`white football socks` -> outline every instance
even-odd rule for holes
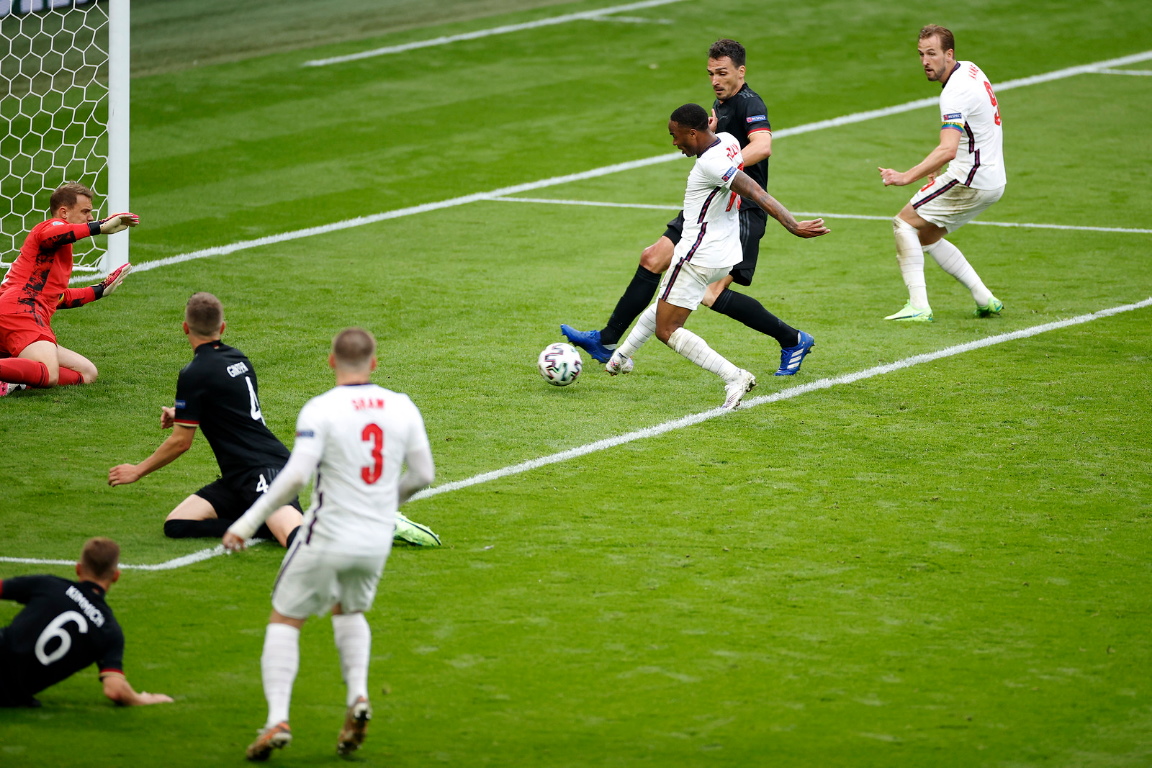
[[[347,706],[351,706],[360,697],[368,698],[367,685],[371,640],[371,630],[363,613],[332,615],[332,623],[335,643],[339,652],[343,677],[347,687]]]
[[[924,251],[933,257],[942,269],[954,277],[969,289],[973,298],[979,306],[987,306],[994,295],[986,287],[979,276],[958,248],[944,238],[935,243],[924,247]]]
[[[920,242],[916,228],[897,216],[892,219],[898,262],[904,281],[909,292],[909,302],[912,307],[919,309],[929,309],[924,272],[924,250]]]
[[[706,370],[720,376],[727,382],[733,382],[738,376],[741,370],[711,348],[701,337],[682,327],[672,333],[668,341],[668,345],[679,354]]]
[[[655,333],[657,303],[653,303],[639,316],[631,331],[622,343],[617,346],[616,351],[623,357],[630,357]]]
[[[261,662],[264,691],[268,706],[267,728],[289,719],[289,713],[292,689],[299,665],[299,638],[300,630],[291,625],[272,622],[267,627]]]

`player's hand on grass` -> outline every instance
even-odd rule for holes
[[[164,694],[143,692],[143,691],[138,694],[139,705],[148,705],[166,703],[173,703],[174,699]]]
[[[222,544],[225,549],[230,552],[236,552],[241,551],[246,548],[246,543],[244,538],[232,532],[226,532],[222,538]]]
[[[174,407],[162,407],[162,411],[160,425],[162,429],[172,429],[176,421],[174,421],[175,411]]]
[[[106,219],[100,221],[100,230],[101,234],[110,235],[138,225],[139,221],[138,215],[128,212],[114,214]]]
[[[829,233],[831,231],[824,224],[823,219],[810,220],[800,221],[796,223],[796,227],[790,231],[795,235],[802,238],[811,238],[821,236]]]
[[[135,465],[129,464],[122,464],[109,469],[108,482],[109,486],[116,486],[126,484],[130,484],[136,482],[141,476]]]
[[[122,283],[124,279],[133,269],[132,265],[129,263],[121,266],[107,275],[103,281],[99,285],[102,289],[101,294],[101,298],[109,295]]]

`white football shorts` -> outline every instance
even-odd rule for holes
[[[920,189],[909,202],[917,214],[925,220],[943,228],[948,232],[952,232],[969,222],[1001,198],[1004,191],[1004,186],[991,190],[975,189],[964,185],[957,179],[945,173]]]
[[[730,273],[732,266],[699,268],[690,262],[674,261],[664,273],[657,296],[672,305],[693,310],[697,309],[705,294],[708,285],[725,277]]]
[[[285,557],[272,591],[272,605],[277,612],[286,617],[304,619],[312,615],[324,615],[339,603],[345,613],[363,612],[371,608],[388,554],[356,555],[331,552],[297,541]]]

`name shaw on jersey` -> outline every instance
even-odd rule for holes
[[[351,401],[354,409],[358,411],[369,409],[385,409],[385,400],[382,398],[355,398]]]
[[[75,586],[71,586],[66,590],[66,595],[76,603],[87,618],[98,627],[103,627],[105,620],[104,616]]]

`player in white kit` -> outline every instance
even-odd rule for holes
[[[1003,154],[1003,135],[998,102],[988,78],[974,63],[954,60],[954,37],[948,29],[932,24],[920,30],[918,50],[928,80],[942,83],[940,103],[942,122],[939,145],[920,163],[903,173],[887,168],[879,168],[884,185],[904,186],[927,176],[929,180],[893,220],[898,262],[910,296],[904,308],[884,319],[915,322],[931,322],[934,318],[927,298],[924,271],[924,253],[930,254],[940,266],[969,289],[977,305],[976,317],[989,317],[1000,313],[1004,306],[987,288],[961,252],[943,236],[967,223],[1002,197],[1006,181]],[[949,166],[943,174],[936,176],[946,162]]]
[[[296,539],[286,555],[273,588],[271,613],[262,656],[262,676],[269,709],[267,723],[246,753],[249,760],[265,760],[273,749],[285,746],[292,740],[288,721],[291,693],[299,662],[299,631],[308,616],[332,612],[334,636],[348,693],[345,723],[338,738],[337,752],[345,756],[360,747],[371,712],[366,689],[372,633],[363,612],[370,608],[392,543],[398,506],[434,479],[434,464],[421,413],[407,396],[370,383],[370,375],[377,365],[375,338],[364,329],[348,328],[335,337],[329,359],[338,386],[306,403],[298,418],[295,444],[287,464],[266,492],[226,533],[222,543],[230,552],[241,549],[267,516],[290,498],[315,474],[312,501]]]
[[[632,370],[632,355],[653,333],[673,350],[708,371],[719,375],[725,382],[726,397],[722,407],[728,411],[738,406],[744,394],[756,385],[755,377],[712,350],[702,338],[683,327],[688,316],[699,306],[709,285],[725,277],[743,258],[738,215],[739,198],[753,202],[798,237],[809,238],[829,233],[821,219],[797,222],[786,209],[742,170],[743,164],[739,142],[729,133],[714,134],[708,124],[708,114],[697,104],[685,104],[673,112],[668,125],[675,147],[696,160],[688,179],[683,202],[684,231],[657,291],[657,301],[641,314],[628,337],[617,347],[605,368],[612,375]]]

